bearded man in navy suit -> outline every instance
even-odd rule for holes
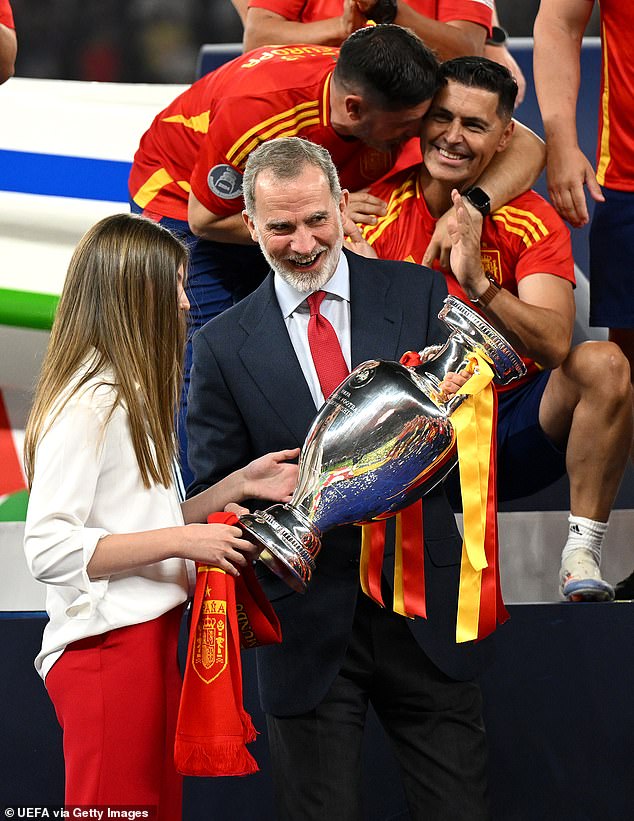
[[[362,594],[359,580],[360,528],[349,525],[327,532],[308,591],[300,595],[258,563],[259,578],[282,624],[283,643],[256,650],[261,704],[266,715],[279,819],[356,821],[362,817],[361,744],[368,702],[373,704],[399,762],[411,819],[475,820],[488,818],[486,740],[481,715],[481,695],[474,678],[491,652],[490,640],[456,645],[455,634],[461,542],[445,492],[439,487],[424,498],[425,582],[428,618],[406,619],[393,612],[394,532],[387,524],[383,583],[384,609]],[[402,353],[442,342],[448,334],[436,317],[447,294],[442,275],[414,264],[362,258],[345,247],[343,225],[347,194],[325,149],[294,137],[264,142],[250,157],[244,175],[245,221],[273,269],[256,292],[205,325],[195,336],[188,416],[189,456],[195,479],[188,492],[194,495],[262,453],[301,446],[313,418],[324,399],[307,340],[309,312],[305,298],[318,289],[327,292],[320,310],[333,326],[349,369],[372,358],[398,360]],[[468,253],[454,249],[469,264]]]

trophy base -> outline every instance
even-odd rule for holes
[[[259,560],[296,592],[305,593],[315,567],[315,558],[321,547],[321,543],[318,532],[298,510],[288,505],[277,504],[260,511],[240,517],[240,526],[252,539],[263,547]]]

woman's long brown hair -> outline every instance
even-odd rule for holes
[[[145,218],[128,214],[119,214],[102,219],[83,236],[72,256],[26,429],[24,455],[26,473],[30,486],[33,480],[37,444],[70,398],[96,377],[104,384],[111,384],[104,371],[113,373],[113,387],[128,415],[133,445],[144,486],[158,483],[168,486],[172,483],[172,467],[176,452],[175,418],[182,378],[182,365],[186,333],[185,317],[178,306],[178,270],[187,271],[187,252],[182,243],[163,227]],[[75,382],[87,360],[88,365]]]

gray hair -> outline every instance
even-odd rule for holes
[[[279,180],[293,180],[299,176],[306,166],[314,166],[322,171],[327,180],[333,199],[338,203],[341,197],[341,187],[336,168],[329,153],[326,149],[307,140],[297,137],[276,138],[261,144],[249,155],[243,175],[243,196],[247,215],[253,220],[255,215],[255,187],[257,176],[261,171],[270,171]]]

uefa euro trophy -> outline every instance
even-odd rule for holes
[[[496,384],[506,384],[525,373],[524,363],[505,338],[468,305],[450,295],[438,316],[452,331],[441,350],[429,349],[430,357],[413,368],[393,361],[369,360],[356,367],[327,400],[314,419],[301,452],[298,484],[291,502],[239,517],[246,536],[264,547],[259,559],[296,591],[304,592],[311,578],[323,534],[335,526],[363,522],[398,511],[418,500],[443,480],[457,463],[456,438],[450,415],[467,398],[461,394],[445,398],[440,385],[448,372],[460,372],[477,353],[491,364]]]

